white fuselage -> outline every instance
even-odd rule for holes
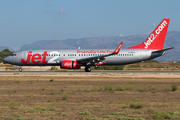
[[[111,49],[101,49],[97,50],[87,49],[66,49],[68,50],[63,49],[59,49],[53,50],[37,50],[21,51],[14,53],[11,55],[5,58],[4,57],[4,61],[14,65],[23,66],[52,66],[52,65],[56,66],[60,66],[62,61],[65,60],[77,60],[85,58],[90,58],[95,56],[99,56],[111,53],[115,50]],[[143,61],[155,58],[160,56],[164,54],[164,52],[157,53],[153,53],[151,52],[156,50],[137,49],[122,49],[119,53],[111,56],[105,57],[106,58],[102,61],[105,61],[105,64],[102,65],[118,65],[129,64]],[[87,65],[87,61],[81,61],[81,66],[85,66]],[[88,66],[92,66],[96,64],[92,63],[91,61],[88,65]]]

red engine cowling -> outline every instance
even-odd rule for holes
[[[61,68],[68,69],[80,69],[81,67],[81,62],[79,61],[65,60],[63,62],[62,60],[61,67]]]

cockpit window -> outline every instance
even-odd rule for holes
[[[11,56],[16,56],[16,54],[14,53],[12,53]]]

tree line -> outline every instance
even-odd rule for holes
[[[0,63],[2,63],[4,58],[8,56],[14,52],[12,51],[9,50],[9,49],[5,49],[2,51],[0,51]]]

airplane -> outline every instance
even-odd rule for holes
[[[163,49],[163,47],[170,20],[169,18],[164,18],[151,34],[148,37],[144,42],[138,45],[133,46],[126,49],[121,49],[123,42],[121,42],[115,50],[111,49],[106,49],[107,45],[104,49],[57,49],[46,50],[48,49],[40,50],[28,50],[15,52],[8,56],[3,59],[4,62],[9,63],[13,65],[19,66],[19,70],[21,73],[22,69],[21,66],[60,66],[60,68],[65,69],[79,69],[82,67],[80,66],[85,66],[85,71],[87,72],[91,72],[91,70],[90,66],[111,65],[122,65],[135,63],[144,61],[156,58],[157,57],[164,55],[166,51],[173,49],[174,49],[174,47]]]

